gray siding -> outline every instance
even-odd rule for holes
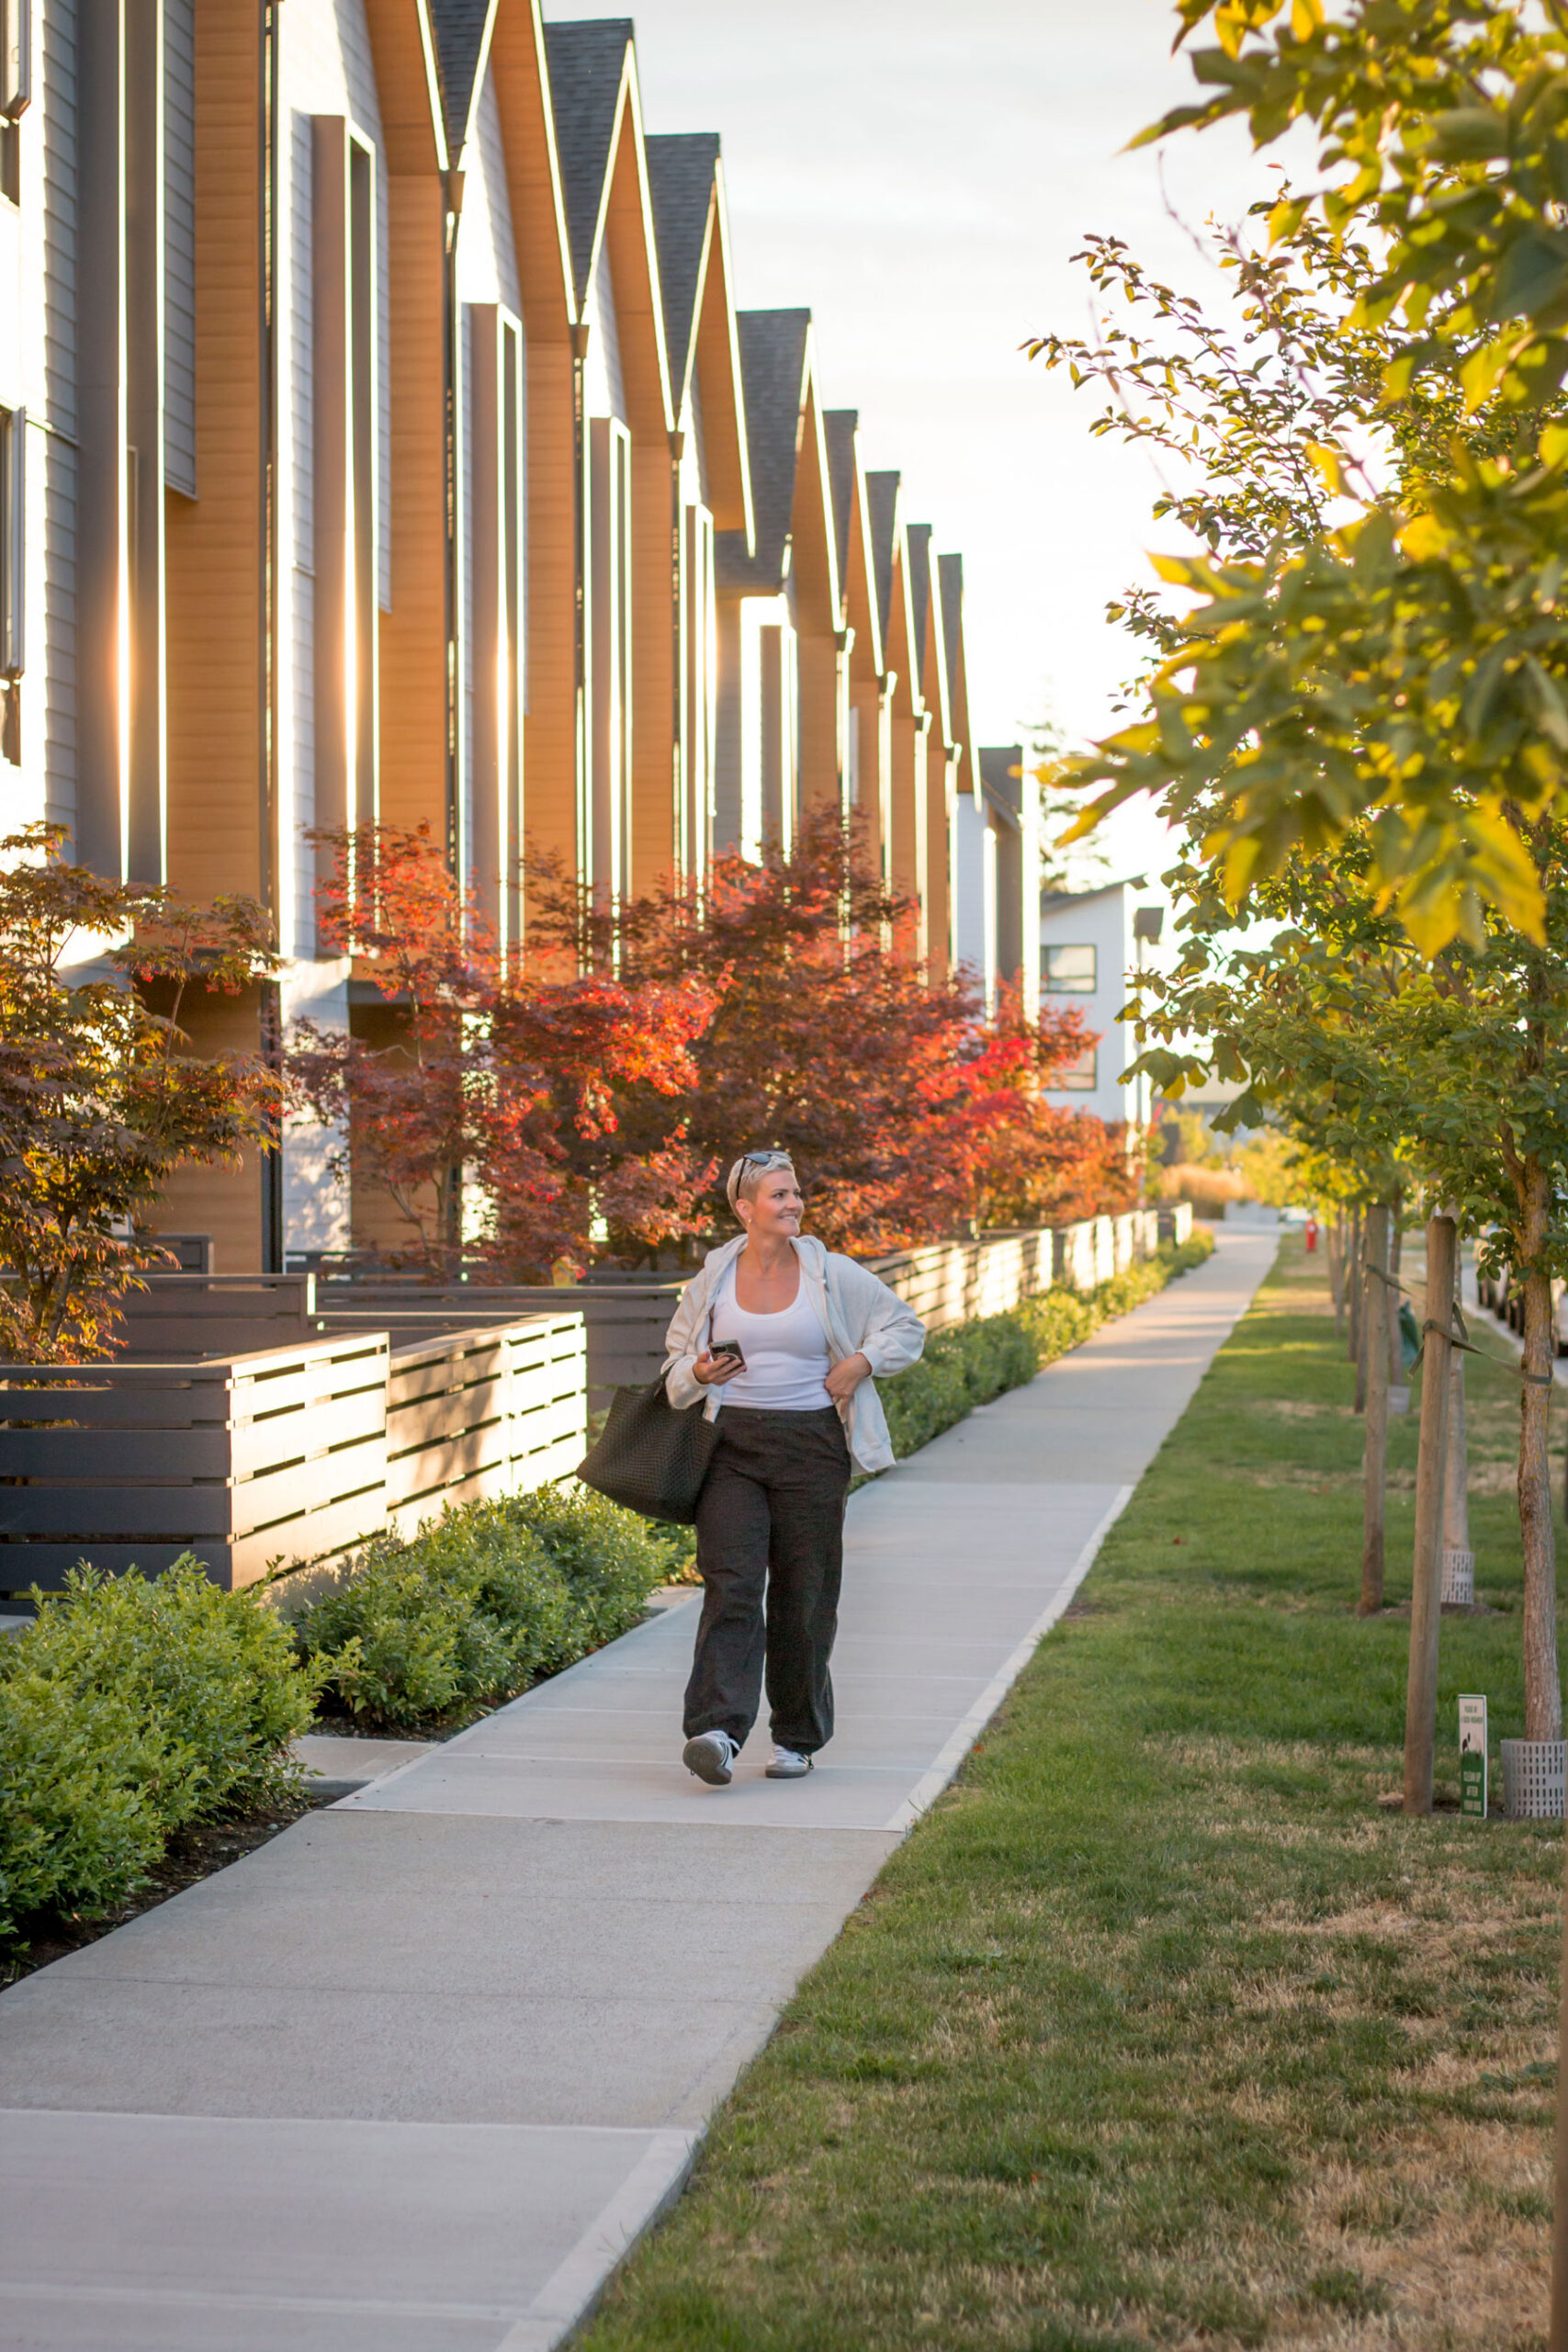
[[[73,828],[76,815],[77,756],[76,729],[76,631],[75,617],[77,486],[77,460],[74,447],[57,434],[40,435],[44,447],[44,710],[46,810],[48,818]]]
[[[195,0],[164,0],[164,467],[167,484],[193,498],[197,493],[196,410],[195,91]]]
[[[75,0],[52,0],[42,13],[42,114],[44,194],[44,353],[47,421],[56,431],[74,437],[76,430],[77,323],[77,15]]]

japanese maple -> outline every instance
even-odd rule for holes
[[[37,823],[0,840],[0,1347],[11,1361],[39,1363],[103,1357],[115,1346],[115,1306],[145,1267],[170,1261],[137,1226],[175,1169],[193,1162],[235,1162],[245,1148],[273,1143],[279,1103],[278,1075],[263,1056],[193,1057],[179,1019],[191,989],[233,994],[273,969],[268,920],[254,900],[228,896],[204,907],[185,904],[165,889],[107,878],[66,860],[64,828]]]

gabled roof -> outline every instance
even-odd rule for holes
[[[891,626],[896,540],[897,536],[900,476],[897,471],[880,471],[865,476],[872,530],[875,584],[881,635],[886,647]]]
[[[910,592],[910,621],[917,669],[918,694],[935,720],[943,747],[951,744],[953,738],[948,672],[939,587],[933,576],[931,551],[932,528],[928,525],[908,526],[906,540]]]
[[[458,167],[474,116],[498,0],[428,0],[449,166]]]
[[[807,388],[809,310],[740,311],[738,320],[755,528],[755,554],[748,559],[739,532],[716,535],[716,571],[722,585],[758,594],[775,593],[784,586],[794,503],[799,429]]]
[[[946,656],[949,695],[953,707],[954,725],[959,725],[959,706],[967,699],[964,692],[963,604],[964,600],[963,557],[955,552],[939,556],[938,569],[944,648]]]
[[[930,560],[930,551],[932,530],[930,525],[911,525],[907,527],[906,539],[910,591],[910,614],[913,639],[923,666],[929,623],[931,588]]]
[[[547,23],[544,28],[553,110],[577,301],[581,309],[593,270],[604,198],[634,27],[628,18]]]
[[[428,172],[445,172],[449,162],[444,117],[444,96],[436,58],[437,37],[429,0],[367,0],[366,17],[381,108],[384,148],[389,170],[412,177]]]
[[[862,682],[867,675],[879,680],[885,673],[884,624],[877,582],[877,562],[867,480],[861,461],[857,411],[829,411],[824,418],[843,623],[851,631],[852,674]]]
[[[698,300],[701,290],[720,147],[717,133],[649,135],[645,143],[658,248],[666,339],[673,391],[683,395],[694,356]]]
[[[494,85],[501,117],[514,239],[527,335],[532,344],[558,345],[570,338],[576,308],[539,0],[499,0],[483,67]]]
[[[978,755],[983,797],[1015,831],[1019,828],[1021,809],[1023,750],[1021,744],[980,747]]]
[[[833,506],[835,539],[840,580],[847,580],[857,462],[858,411],[845,410],[825,413],[824,422]]]
[[[966,651],[964,630],[964,582],[962,555],[946,552],[937,560],[952,735],[960,751],[956,782],[959,791],[971,795],[977,789],[977,755],[972,741],[967,689]]]

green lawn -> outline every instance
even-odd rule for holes
[[[582,2342],[587,2352],[1083,2351],[1155,2346],[1528,2346],[1544,2342],[1559,1829],[1392,1815],[1377,1800],[1399,1784],[1416,1415],[1394,1426],[1388,1614],[1359,1622],[1360,1428],[1318,1273],[1293,1241],[1115,1529],[1069,1617],[1046,1641],[951,1793],[907,1843],[788,2009],[773,2042],[718,2115],[690,2191],[617,2281]],[[1487,1612],[1444,1618],[1438,1781],[1456,1786],[1455,1694],[1485,1690],[1495,1739],[1521,1728],[1517,1538],[1506,1473],[1517,1378],[1471,1358],[1478,1590]],[[715,1979],[705,1962],[688,1987],[694,2002]]]

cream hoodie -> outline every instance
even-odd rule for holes
[[[794,1239],[805,1290],[826,1332],[831,1363],[861,1351],[868,1358],[874,1375],[897,1374],[919,1360],[926,1329],[911,1308],[873,1273],[845,1256],[829,1252],[818,1239],[805,1236]],[[671,1406],[683,1410],[705,1398],[705,1418],[716,1419],[723,1399],[723,1387],[698,1383],[691,1367],[708,1344],[708,1318],[722,1277],[746,1243],[744,1233],[713,1251],[682,1293],[667,1332],[666,1392]],[[855,1466],[863,1472],[883,1471],[895,1464],[886,1416],[873,1379],[865,1379],[840,1411]]]

